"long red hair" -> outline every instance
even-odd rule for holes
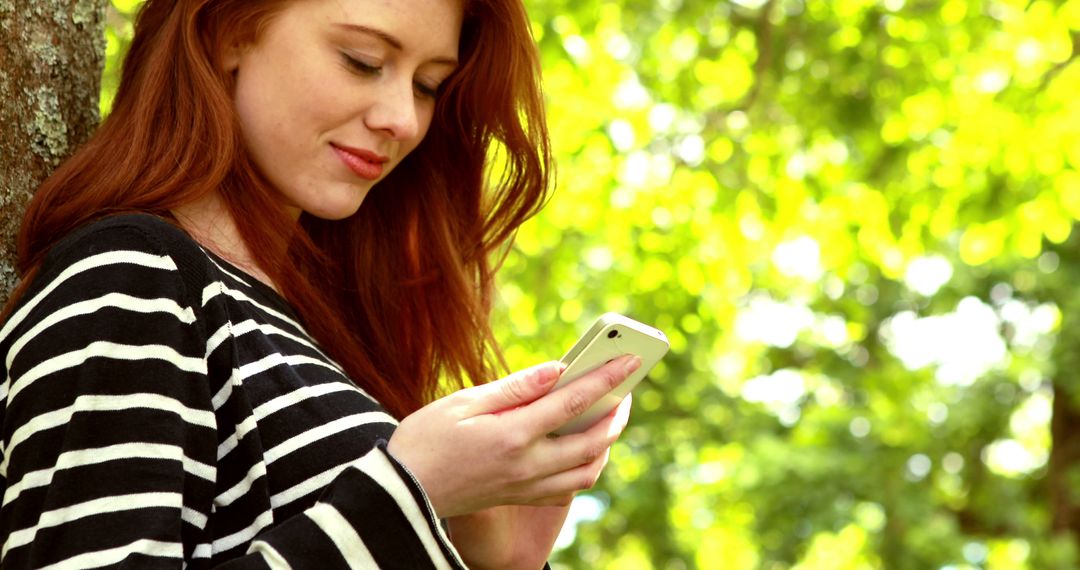
[[[432,126],[422,143],[368,195],[357,213],[344,221],[326,221],[303,215],[297,225],[280,206],[276,193],[254,167],[245,150],[231,97],[232,79],[221,62],[225,47],[253,40],[286,0],[148,0],[141,9],[112,110],[91,140],[41,185],[30,202],[19,237],[19,270],[25,287],[50,247],[75,228],[113,213],[139,211],[171,218],[171,210],[219,191],[257,262],[297,310],[306,328],[353,379],[400,418],[438,396],[442,379],[454,387],[486,381],[502,368],[489,323],[494,273],[517,227],[541,208],[548,192],[551,161],[539,80],[539,61],[521,0],[466,0],[457,71],[441,86]],[[497,153],[499,169],[488,172]]]

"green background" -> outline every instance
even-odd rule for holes
[[[967,569],[1076,568],[1080,562],[1075,534],[1054,517],[1075,499],[1048,490],[1052,478],[1080,491],[1080,469],[1049,457],[1074,430],[1063,410],[1079,409],[1080,381],[1072,347],[1080,346],[1077,225],[1080,208],[1080,0],[869,0],[532,0],[527,2],[542,55],[560,184],[546,210],[522,228],[503,270],[495,327],[514,368],[558,357],[600,312],[620,311],[667,331],[673,350],[636,392],[632,421],[597,488],[578,499],[554,560],[556,568]],[[107,112],[137,1],[113,0],[102,111]]]

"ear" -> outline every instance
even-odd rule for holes
[[[221,60],[225,71],[233,75],[239,67],[243,55],[246,50],[246,46],[238,42],[233,42],[222,48],[222,56]]]

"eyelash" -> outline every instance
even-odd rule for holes
[[[354,71],[365,76],[377,76],[381,74],[382,70],[382,66],[373,66],[346,54],[342,54],[347,65]],[[414,81],[414,90],[418,96],[431,99],[435,99],[438,94],[438,88],[433,88]]]

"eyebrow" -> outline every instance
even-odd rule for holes
[[[403,43],[394,36],[378,29],[358,24],[346,23],[339,23],[334,26],[348,31],[373,36],[381,40],[396,50],[401,51],[404,49]],[[432,60],[433,63],[443,64],[453,66],[458,66],[458,60],[453,57],[440,57]]]

